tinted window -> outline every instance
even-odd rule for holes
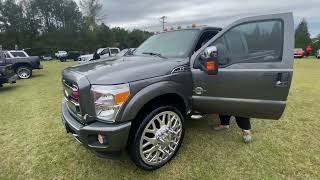
[[[109,50],[107,49],[105,49],[99,54],[104,55],[109,53]]]
[[[187,57],[191,51],[195,41],[198,36],[199,31],[197,30],[183,30],[179,31],[175,31],[158,34],[151,37],[147,40],[135,50],[134,55],[144,55],[144,53],[155,53],[160,54],[165,57]]]
[[[226,32],[224,36],[213,44],[218,47],[219,53],[219,62],[221,65],[225,65],[243,62],[245,63],[256,62],[276,62],[282,60],[283,36],[283,27],[282,22],[277,20],[272,21],[256,22],[239,25],[227,32]]]
[[[26,57],[26,55],[22,52],[11,52],[12,56],[15,57]]]
[[[110,49],[111,54],[115,54],[119,53],[119,50],[117,49]]]

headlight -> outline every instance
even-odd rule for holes
[[[130,95],[130,93],[129,84],[125,84],[121,85],[116,85],[108,86],[94,85],[92,86],[91,91],[93,98],[96,114],[97,118],[100,120],[110,122],[114,122],[117,114],[121,107],[123,105]]]

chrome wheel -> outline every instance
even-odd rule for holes
[[[178,114],[173,111],[164,111],[154,116],[145,128],[142,134],[140,141],[140,155],[145,164],[152,165],[158,165],[166,163],[174,155],[178,148],[182,135],[182,123],[181,119]]]
[[[17,72],[18,75],[20,79],[26,79],[30,78],[31,74],[31,70],[29,68],[23,67],[21,68],[19,68]]]

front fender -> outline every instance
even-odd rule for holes
[[[163,82],[158,82],[150,85],[142,89],[133,96],[129,101],[122,112],[122,116],[118,117],[120,122],[131,120],[133,120],[144,105],[151,101],[153,99],[162,95],[169,94],[176,94],[180,96],[183,100],[186,108],[186,113],[190,108],[190,99],[187,97],[190,97],[190,92],[188,92],[188,88],[184,85],[171,81],[161,81]]]

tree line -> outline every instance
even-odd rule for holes
[[[320,34],[315,37],[316,38],[311,38],[311,36],[309,32],[307,20],[306,19],[302,19],[302,21],[300,22],[295,30],[295,48],[301,48],[305,50],[306,52],[306,48],[310,45],[313,49],[314,53],[319,49],[320,49]]]
[[[111,28],[104,24],[99,22],[105,15],[102,10],[102,6],[99,0],[81,0],[79,5],[72,0],[0,0],[0,43],[3,49],[13,49],[17,47],[20,49],[26,49],[31,55],[37,55],[52,54],[58,50],[77,51],[84,53],[92,52],[101,47],[117,47],[122,48],[136,47],[153,34],[153,33],[136,29],[131,31],[117,27]]]

